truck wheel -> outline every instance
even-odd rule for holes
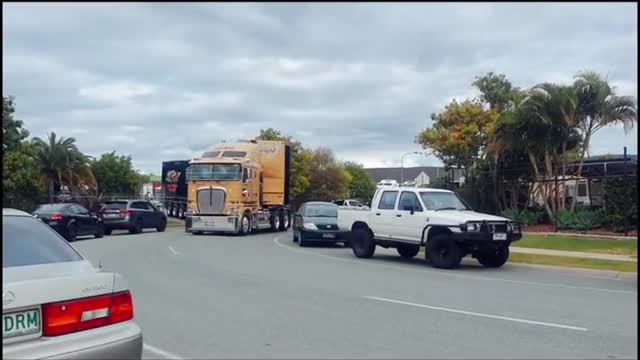
[[[356,229],[353,233],[353,237],[351,241],[351,246],[353,250],[354,255],[359,258],[368,258],[372,257],[375,251],[375,243],[370,232],[365,229]]]
[[[270,229],[273,233],[274,232],[278,231],[279,225],[279,216],[277,212],[272,212],[270,216],[270,225],[271,225]]]
[[[279,225],[278,229],[279,231],[283,231],[287,229],[287,225],[289,224],[285,224],[285,221],[289,222],[288,221],[288,214],[284,211],[283,211],[279,213]]]
[[[491,268],[498,268],[504,265],[507,261],[509,257],[509,247],[499,247],[501,248],[494,249],[476,254],[476,257],[479,263],[486,267]]]
[[[241,219],[240,224],[237,235],[242,235],[249,234],[251,231],[251,222],[249,216],[245,215],[243,215]]]
[[[427,244],[429,256],[432,265],[437,268],[450,269],[458,267],[462,259],[462,252],[458,245],[445,234],[439,234],[430,239]]]
[[[418,254],[420,250],[420,246],[419,245],[399,244],[396,249],[399,254],[401,257],[409,259],[414,257]]]
[[[285,231],[289,229],[291,224],[290,223],[290,214],[287,210],[284,214],[283,221],[283,228]]]

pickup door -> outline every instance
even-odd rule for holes
[[[397,209],[395,212],[396,216],[392,229],[391,238],[420,243],[422,236],[422,231],[426,224],[426,215],[418,197],[414,191],[402,191],[398,202]]]
[[[392,238],[394,233],[397,232],[397,228],[396,221],[398,213],[396,206],[399,195],[399,190],[382,190],[380,196],[375,200],[379,199],[372,211],[371,221],[369,225],[373,232],[375,237],[382,238]]]

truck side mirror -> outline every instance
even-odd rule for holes
[[[242,181],[245,183],[248,182],[249,178],[248,174],[247,169],[243,169]]]

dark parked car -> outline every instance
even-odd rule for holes
[[[99,216],[91,212],[83,206],[72,203],[56,203],[52,204],[44,204],[39,206],[32,214],[48,225],[61,235],[68,241],[73,241],[79,236],[92,235],[97,238],[101,238],[105,232],[102,220]]]
[[[313,241],[320,242],[340,242],[349,247],[349,231],[339,229],[337,222],[338,208],[336,204],[325,202],[307,202],[301,206],[295,216],[293,226],[293,241],[298,242],[299,246],[304,246],[308,243]]]
[[[100,211],[104,224],[105,230],[105,234],[109,235],[115,229],[120,229],[127,230],[133,234],[140,233],[145,229],[150,228],[154,228],[158,231],[165,231],[167,224],[167,217],[164,211],[155,207],[151,202],[144,200],[124,200],[120,201],[109,201],[105,202]]]

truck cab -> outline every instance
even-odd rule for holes
[[[439,189],[406,187],[379,187],[375,194],[369,211],[357,211],[341,207],[338,212],[338,224],[340,228],[351,230],[351,246],[356,257],[367,258],[373,256],[376,245],[388,248],[396,248],[399,254],[406,258],[415,257],[419,252],[421,247],[425,247],[426,258],[433,266],[441,268],[456,268],[463,257],[470,254],[486,267],[500,267],[507,261],[509,254],[509,244],[522,238],[520,224],[507,218],[476,212],[453,191]]]
[[[282,142],[274,141],[248,141],[231,144],[219,144],[208,149],[200,158],[191,160],[186,172],[188,193],[187,207],[187,217],[185,223],[185,231],[197,234],[208,232],[230,232],[238,234],[247,234],[256,230],[269,229],[276,231],[286,230],[290,225],[289,198],[288,194],[290,166],[288,147]]]

